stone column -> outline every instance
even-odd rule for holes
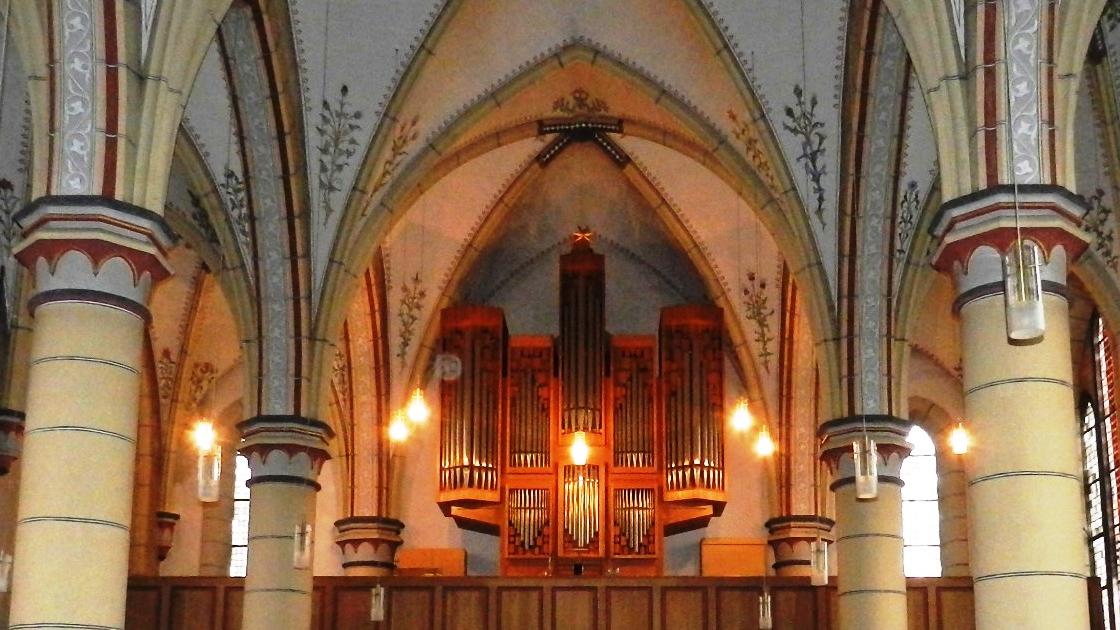
[[[16,216],[24,237],[15,256],[34,273],[35,292],[28,305],[36,320],[31,347],[26,418],[14,557],[11,627],[123,628],[124,620],[142,350],[148,313],[145,306],[152,283],[168,274],[166,252],[173,239],[161,217],[144,209],[104,198],[72,196],[39,198]]]
[[[343,557],[342,566],[347,576],[385,576],[392,575],[396,567],[395,558],[396,551],[402,543],[401,533],[405,525],[399,520],[393,518],[378,516],[353,516],[336,521],[335,526],[337,530],[336,543],[341,549]]]
[[[1042,339],[1029,343],[1009,343],[1005,319],[1003,256],[1015,241],[1015,189],[1009,186],[996,187],[947,202],[935,221],[935,234],[940,240],[934,266],[955,275],[961,324],[966,418],[975,443],[964,460],[968,487],[969,555],[974,585],[977,630],[1012,628],[1020,630],[1090,627],[1085,580],[1089,572],[1085,527],[1082,457],[1073,395],[1069,324],[1065,285],[1068,262],[1081,254],[1089,240],[1079,227],[1085,201],[1060,187],[1019,185],[1018,190],[1020,233],[1040,246],[1046,258],[1042,270],[1046,327]]]
[[[333,432],[324,422],[297,416],[266,415],[253,418],[238,425],[243,440],[239,449],[248,459],[251,472],[247,578],[245,582],[242,629],[246,630],[297,629],[310,627],[312,609],[312,563],[301,569],[293,567],[294,535],[301,525],[315,523],[315,494],[320,488],[317,478],[323,462],[329,457],[327,450]]]
[[[948,435],[956,425],[949,425],[938,437],[938,449],[936,458],[938,481],[938,506],[940,521],[940,549],[942,569],[942,575],[946,577],[970,576],[968,544],[967,503],[967,483],[963,456],[953,454],[948,447]]]
[[[838,419],[822,424],[817,433],[823,439],[822,460],[829,465],[833,480],[830,487],[835,493],[837,536],[839,626],[841,630],[895,630],[907,627],[907,600],[903,561],[902,510],[900,469],[911,448],[906,438],[912,423],[891,416],[869,415]],[[878,449],[878,498],[871,500],[856,499],[854,462],[852,443],[863,439],[865,427]]]
[[[810,576],[812,572],[812,557],[811,544],[819,538],[826,542],[833,543],[832,527],[836,524],[832,519],[814,515],[789,515],[772,518],[765,523],[769,533],[768,541],[773,551],[775,561],[772,566],[777,576]]]

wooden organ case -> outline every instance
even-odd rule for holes
[[[451,307],[442,311],[442,352],[458,356],[463,365],[460,378],[441,382],[440,507],[462,527],[500,536],[502,575],[660,575],[666,536],[705,526],[725,505],[724,487],[722,310],[714,306],[691,305],[663,308],[658,336],[609,336],[605,329],[605,260],[591,248],[589,231],[575,233],[571,249],[560,261],[560,336],[508,336],[501,309],[469,305]],[[590,446],[587,461],[580,465],[572,460],[571,447],[578,434]]]

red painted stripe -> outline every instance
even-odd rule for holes
[[[116,184],[119,120],[119,56],[117,36],[116,0],[103,0],[105,52],[105,108],[104,163],[102,175],[102,195],[108,198],[115,198]],[[152,209],[158,211],[163,209]]]
[[[983,15],[983,39],[981,44],[983,52],[983,112],[985,171],[986,185],[990,187],[999,184],[998,161],[998,148],[999,144],[997,127],[998,117],[997,98],[998,100],[996,61],[996,30],[997,17],[996,2],[985,4]]]

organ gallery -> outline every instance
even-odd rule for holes
[[[592,233],[583,227],[571,237],[571,250],[559,258],[559,336],[510,335],[500,308],[463,304],[441,312],[441,352],[462,362],[460,376],[440,383],[440,507],[461,526],[500,536],[502,575],[661,575],[664,536],[704,526],[724,508],[723,318],[720,308],[701,304],[662,308],[658,335],[612,336],[605,328],[607,293],[604,256],[592,250]]]

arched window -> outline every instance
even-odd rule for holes
[[[246,576],[248,535],[249,529],[249,504],[250,492],[246,483],[251,475],[247,459],[241,455],[236,455],[236,461],[234,487],[233,518],[231,524],[231,550],[229,572],[230,577],[242,577]]]
[[[900,474],[905,484],[902,491],[903,507],[904,570],[907,577],[940,577],[942,572],[940,553],[939,517],[937,489],[937,474],[934,443],[926,431],[915,425],[907,437],[913,447],[910,455],[904,462]]]
[[[1088,525],[1091,562],[1094,574],[1099,580],[1106,627],[1114,630],[1120,617],[1118,606],[1117,544],[1120,537],[1118,528],[1117,463],[1115,374],[1112,339],[1106,330],[1100,317],[1096,316],[1092,324],[1095,403],[1085,401],[1082,410],[1082,439],[1085,463]]]

